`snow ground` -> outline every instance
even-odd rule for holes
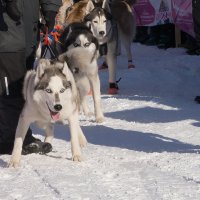
[[[107,70],[100,71],[103,109],[107,120],[101,124],[96,124],[93,117],[87,119],[81,115],[80,122],[88,141],[87,147],[83,149],[84,161],[80,163],[71,161],[71,151],[68,128],[61,125],[55,125],[55,138],[53,142],[53,152],[46,155],[31,154],[22,157],[21,167],[17,169],[5,168],[10,159],[10,155],[0,155],[0,200],[108,200],[200,200],[200,194],[200,111],[200,105],[194,102],[194,97],[200,94],[200,57],[185,55],[185,49],[177,48],[162,50],[152,47],[148,47],[137,43],[133,43],[133,50],[136,68],[132,70],[127,69],[126,57],[123,53],[118,60],[118,77],[121,77],[119,95],[113,96],[106,95],[108,74]],[[37,137],[43,139],[43,132],[33,125],[33,130]],[[89,96],[90,105],[92,109],[92,100]]]

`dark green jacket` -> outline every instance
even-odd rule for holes
[[[39,12],[43,13],[47,11],[55,11],[57,12],[59,8],[62,4],[62,0],[17,0],[17,4],[19,9],[21,13],[21,18],[20,23],[17,23],[10,18],[5,11],[3,15],[4,20],[8,27],[8,31],[0,31],[0,52],[17,52],[26,50],[27,57],[32,51],[32,49],[36,47],[38,43],[39,39],[39,32],[38,28],[39,16]]]

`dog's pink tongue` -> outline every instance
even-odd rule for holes
[[[51,116],[54,121],[60,120],[59,119],[60,115],[59,111],[58,113],[52,113]]]

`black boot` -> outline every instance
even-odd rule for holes
[[[46,142],[42,142],[41,140],[37,139],[32,136],[33,140],[34,141],[28,144],[26,144],[24,143],[22,150],[22,154],[25,155],[33,153],[37,153],[44,154],[48,153],[52,151],[52,146],[51,144]]]
[[[185,52],[189,55],[198,55],[199,57],[200,53],[200,47],[196,47],[196,48],[188,50]]]
[[[29,129],[24,140],[22,150],[22,154],[25,155],[33,153],[37,153],[44,154],[48,153],[52,151],[52,145],[49,143],[43,142],[39,139],[34,137],[33,138],[32,131]]]
[[[194,100],[199,104],[200,104],[200,96],[196,96]]]

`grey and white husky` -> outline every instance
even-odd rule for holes
[[[20,116],[16,132],[14,146],[9,167],[15,167],[19,166],[20,161],[21,157],[22,147],[23,141],[27,132],[28,128],[32,122],[36,122],[39,126],[45,130],[46,137],[45,138],[45,142],[51,143],[53,138],[53,123],[57,122],[68,123],[69,125],[71,140],[72,160],[77,161],[81,161],[81,147],[86,145],[87,141],[83,133],[79,124],[79,114],[78,94],[77,89],[74,78],[66,62],[55,61],[51,61],[47,59],[41,59],[36,70],[37,71],[32,70],[27,72],[24,82],[23,93],[26,101]]]
[[[135,19],[130,6],[127,1],[113,0],[115,1],[103,0],[102,7],[95,7],[93,1],[89,0],[86,9],[86,15],[84,19],[96,38],[97,38],[100,45],[100,56],[104,56],[106,61],[108,65],[109,75],[109,82],[110,84],[108,92],[110,94],[116,94],[118,89],[116,82],[116,67],[117,57],[120,53],[120,44],[122,43],[126,49],[128,60],[128,67],[133,69],[132,59],[131,44],[133,40],[135,33]]]
[[[97,62],[98,50],[98,42],[96,38],[95,38],[90,30],[85,24],[81,23],[73,23],[66,27],[66,28],[62,34],[60,40],[60,51],[62,54],[58,57],[62,61],[66,61],[69,65],[70,68],[73,73],[79,91],[81,103],[83,110],[84,114],[87,116],[92,114],[89,109],[87,101],[87,95],[90,90],[90,86],[91,86],[94,103],[94,107],[96,122],[100,123],[104,121],[104,116],[102,110],[101,104],[100,81],[98,73],[98,66]]]

